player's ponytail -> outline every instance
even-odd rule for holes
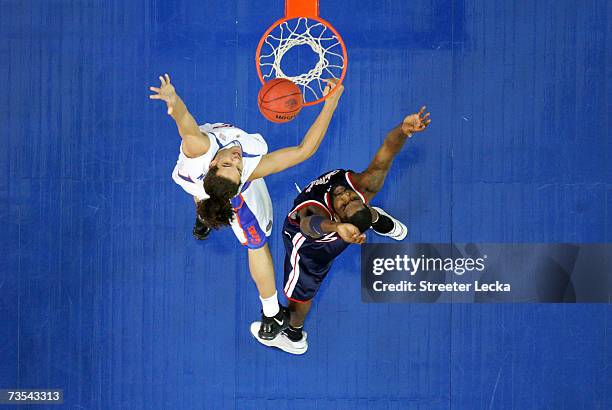
[[[230,201],[238,192],[239,186],[240,185],[224,177],[216,175],[218,168],[214,165],[209,171],[204,179],[204,188],[210,198],[204,201],[198,203],[197,211],[198,215],[208,227],[218,229],[224,226],[229,226],[233,218],[233,209]]]

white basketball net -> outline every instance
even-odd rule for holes
[[[264,81],[268,81],[275,78],[287,78],[301,87],[303,96],[305,102],[315,101],[322,98],[326,83],[321,79],[334,78],[340,78],[345,64],[345,60],[340,42],[331,30],[324,24],[316,20],[309,20],[304,17],[289,20],[279,25],[272,30],[265,39],[260,52],[259,63]],[[292,47],[306,45],[310,47],[314,53],[318,55],[318,62],[305,73],[295,76],[290,76],[283,72],[281,65],[284,56]]]

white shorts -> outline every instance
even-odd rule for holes
[[[246,183],[242,188],[242,192],[231,200],[232,206],[234,210],[234,217],[232,221],[231,226],[236,236],[242,244],[251,249],[258,249],[265,245],[267,238],[271,235],[273,222],[273,211],[272,202],[264,180],[260,178]]]

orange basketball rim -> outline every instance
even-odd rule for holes
[[[285,16],[272,24],[262,36],[257,47],[256,56],[256,65],[258,76],[262,84],[275,78],[286,78],[296,83],[302,90],[305,106],[318,104],[334,93],[335,88],[326,96],[322,95],[325,84],[323,80],[327,78],[338,78],[340,83],[344,80],[348,63],[348,57],[345,44],[336,29],[327,21],[319,17],[319,0],[285,0]],[[296,76],[290,76],[283,73],[280,63],[285,53],[291,48],[300,45],[307,45],[320,56],[318,63],[306,72]],[[273,35],[278,31],[279,35]]]

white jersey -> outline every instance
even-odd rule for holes
[[[219,123],[199,125],[199,129],[207,135],[210,141],[210,149],[204,154],[195,158],[189,158],[185,156],[181,147],[177,163],[172,174],[173,180],[187,192],[200,200],[204,200],[210,198],[203,188],[203,180],[208,171],[211,162],[219,150],[229,145],[238,144],[242,149],[243,171],[241,177],[240,191],[260,162],[263,155],[268,153],[268,145],[260,134],[250,134],[238,128],[227,124]]]

